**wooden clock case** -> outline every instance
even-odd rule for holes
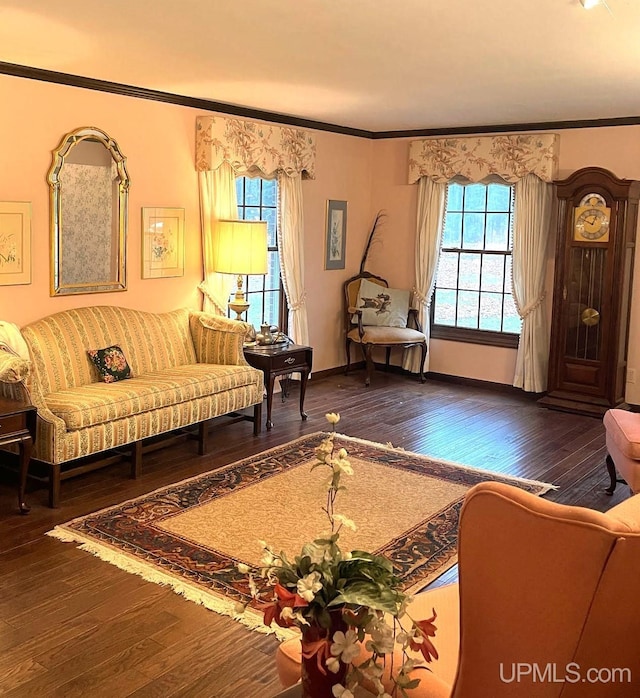
[[[625,407],[626,362],[640,185],[640,181],[619,179],[610,171],[595,167],[579,169],[567,178],[555,182],[557,199],[557,235],[549,368],[548,393],[538,402],[545,407],[598,416],[613,407]],[[576,218],[575,212],[590,194],[600,195],[610,210],[609,234],[599,240],[584,240],[575,234]]]

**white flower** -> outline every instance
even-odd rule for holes
[[[393,633],[388,626],[378,626],[380,627],[371,633],[371,639],[366,642],[366,648],[370,651],[374,651],[380,654],[389,654],[393,653],[394,645],[394,640]],[[386,631],[382,628],[386,627]]]
[[[404,631],[400,631],[396,636],[396,642],[404,648],[408,647],[410,642],[410,638],[409,634]]]
[[[354,531],[356,530],[356,526],[354,522],[346,516],[339,514],[334,514],[333,519],[337,522],[342,525]]]
[[[238,563],[237,566],[238,571],[243,574],[247,574],[250,570],[249,566],[243,563]]]
[[[275,561],[275,559],[271,551],[267,550],[265,550],[265,552],[263,556],[261,561],[264,566],[273,566]]]
[[[321,576],[320,573],[314,571],[297,581],[297,591],[300,596],[308,602],[312,601],[317,591],[319,591],[322,587],[320,580]]]
[[[340,668],[340,662],[339,658],[335,657],[330,657],[325,662],[328,670],[333,673],[337,673]]]
[[[340,657],[343,663],[348,664],[360,654],[360,648],[356,632],[350,629],[345,633],[342,631],[337,631],[333,636],[333,641],[330,649],[332,656]]]
[[[293,620],[294,616],[293,608],[286,606],[285,607],[281,609],[280,614],[281,618],[285,620]]]
[[[334,473],[340,472],[346,475],[353,475],[353,467],[352,469],[351,464],[347,458],[347,452],[342,448],[341,448],[337,458],[334,458],[331,464]]]
[[[334,698],[355,698],[351,691],[340,684],[337,684],[332,687],[332,691]]]
[[[337,413],[326,413],[325,417],[329,423],[334,425],[338,423],[340,420],[340,415]]]

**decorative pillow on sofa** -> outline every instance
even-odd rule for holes
[[[362,278],[359,290],[356,308],[362,309],[362,325],[372,325],[394,327],[406,327],[409,309],[409,303],[410,291],[388,288]]]
[[[103,349],[93,350],[87,350],[88,355],[96,367],[102,379],[106,383],[111,383],[132,377],[132,373],[122,350],[119,346],[115,345]]]

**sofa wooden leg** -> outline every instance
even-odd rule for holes
[[[131,462],[131,478],[136,479],[140,476],[141,472],[142,456],[142,441],[138,440],[131,444],[131,452],[130,456]]]
[[[205,420],[200,422],[198,426],[198,453],[201,457],[207,453],[207,446],[209,427],[209,420]]]
[[[259,435],[261,431],[262,415],[262,401],[254,406],[253,421],[253,435],[255,436]]]
[[[49,507],[56,508],[59,506],[60,492],[60,472],[61,468],[60,464],[49,464]]]

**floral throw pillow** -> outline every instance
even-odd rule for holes
[[[96,367],[102,379],[106,383],[111,383],[132,377],[132,373],[122,349],[117,344],[103,349],[93,350],[87,350],[88,355]]]
[[[372,325],[392,327],[406,327],[409,309],[409,303],[410,291],[388,288],[365,279],[361,281],[357,302],[357,308],[362,310],[362,325]]]

